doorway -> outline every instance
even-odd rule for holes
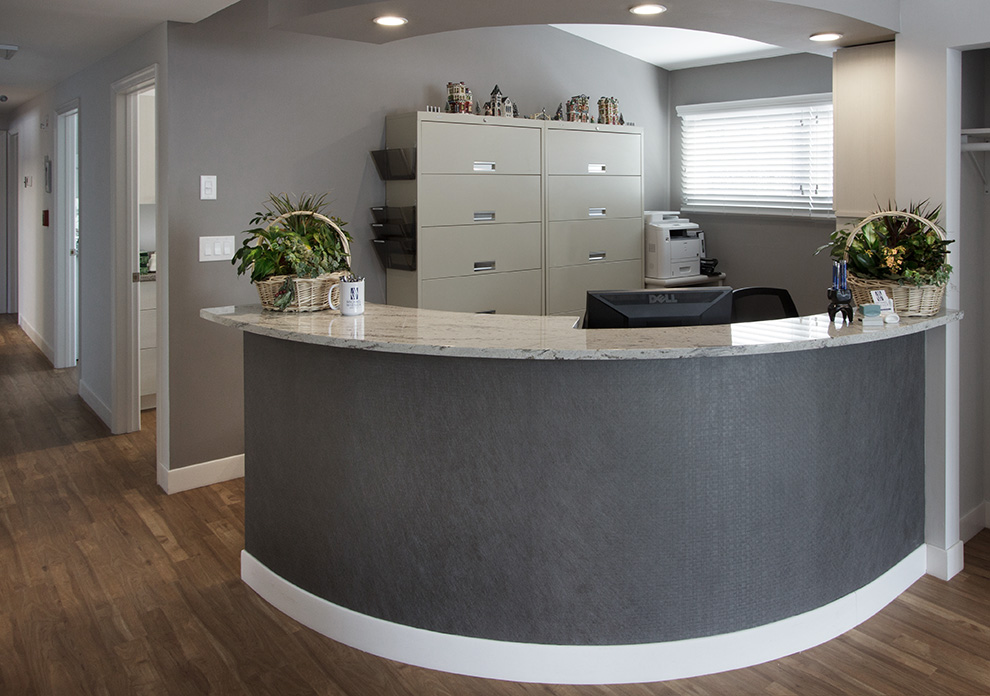
[[[158,355],[159,338],[161,334],[159,265],[157,222],[159,216],[157,195],[158,137],[156,85],[158,67],[152,66],[115,84],[114,138],[115,187],[113,288],[114,292],[113,355],[113,397],[111,429],[116,433],[131,432],[154,426],[157,416],[152,410],[160,405],[158,386],[161,382]]]
[[[6,169],[7,173],[6,188],[6,238],[5,242],[6,256],[5,305],[0,308],[5,313],[14,314],[18,313],[18,267],[19,203],[20,188],[19,161],[19,134],[10,132],[7,139],[7,150]]]
[[[142,411],[157,408],[157,367],[158,363],[157,322],[157,267],[156,122],[155,118],[156,98],[154,87],[134,93],[137,113],[136,134],[136,171],[137,211],[136,229],[131,229],[138,258],[131,260],[137,264],[138,295],[139,379],[140,407]]]
[[[7,181],[8,170],[7,161],[7,131],[0,131],[0,314],[6,313],[7,301],[7,280],[9,261],[7,250],[7,238],[8,234],[7,223],[7,200],[9,196]]]
[[[77,100],[57,110],[55,166],[56,171],[55,202],[55,314],[56,327],[54,352],[56,368],[74,367],[79,358],[79,245],[80,236],[79,215],[79,109]]]

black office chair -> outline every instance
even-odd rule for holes
[[[758,321],[794,317],[800,316],[788,291],[782,288],[762,287],[746,287],[733,290],[732,297],[732,322],[739,322]]]

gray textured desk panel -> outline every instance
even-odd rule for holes
[[[511,641],[569,645],[648,643],[720,634],[760,625],[822,606],[867,584],[924,543],[924,335],[916,333],[836,345],[834,349],[692,357],[686,348],[681,360],[520,360],[351,349],[245,333],[245,371],[267,379],[246,379],[246,551],[287,581],[344,607],[393,622],[447,633]],[[303,407],[311,414],[303,425],[297,417]]]

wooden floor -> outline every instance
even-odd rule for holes
[[[243,540],[243,481],[235,481],[166,497],[155,484],[154,412],[145,413],[141,433],[113,437],[77,396],[75,370],[54,370],[8,315],[0,315],[0,696],[99,694],[298,694],[392,696],[408,694],[465,695],[694,695],[941,694],[964,695],[990,694],[990,531],[986,530],[966,545],[966,569],[948,584],[925,577],[880,614],[844,636],[809,651],[757,667],[687,680],[641,685],[573,687],[519,684],[461,677],[398,664],[347,648],[304,628],[269,607],[239,580],[239,555]]]

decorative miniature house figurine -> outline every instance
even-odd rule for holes
[[[516,110],[515,106],[511,100],[503,96],[498,86],[496,84],[491,94],[491,100],[484,105],[484,115],[489,116],[501,116],[514,118],[516,114]]]
[[[473,110],[473,96],[470,89],[466,87],[465,82],[447,82],[447,101],[446,108],[448,113],[465,113],[470,114]]]
[[[503,115],[503,97],[499,87],[496,84],[491,93],[490,100],[485,104],[484,115],[489,116],[499,116]]]
[[[603,96],[598,101],[598,124],[618,125],[620,116],[618,102],[615,97],[607,97]]]
[[[567,101],[567,121],[586,123],[590,122],[590,109],[589,111],[590,98],[586,95],[581,94],[573,97]]]

